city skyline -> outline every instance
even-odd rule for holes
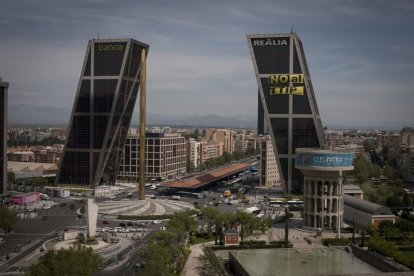
[[[290,3],[263,1],[256,3],[229,1],[225,3],[216,1],[202,2],[179,1],[173,4],[142,1],[127,6],[128,1],[103,1],[99,6],[97,1],[79,1],[59,4],[49,1],[34,4],[18,1],[4,4],[0,13],[2,39],[0,43],[0,75],[10,83],[9,105],[25,104],[68,108],[73,101],[86,41],[92,37],[108,38],[133,36],[152,45],[151,56],[148,60],[148,112],[166,115],[186,115],[255,116],[257,106],[257,87],[245,38],[247,33],[265,33],[288,32],[293,28],[302,38],[323,125],[384,126],[399,128],[413,124],[414,111],[411,107],[414,97],[412,90],[414,80],[410,77],[414,69],[413,57],[410,53],[414,40],[408,35],[414,24],[411,19],[414,5],[408,1],[376,1],[374,5],[357,1],[297,1]]]

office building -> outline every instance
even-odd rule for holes
[[[383,134],[378,134],[377,137],[377,148],[380,150],[385,149],[383,148],[387,147],[389,151],[394,152],[399,152],[399,151],[401,147],[401,135],[398,133],[385,133]]]
[[[410,148],[412,149],[405,149],[400,155],[400,159],[402,172],[402,176],[403,180],[412,183],[414,183],[414,148]]]
[[[343,172],[353,170],[353,156],[352,152],[346,151],[335,151],[318,149],[302,148],[296,150],[297,155],[295,161],[295,165],[304,175],[304,200],[303,221],[304,225],[312,228],[333,229],[337,229],[342,226],[344,209],[343,203],[344,191],[344,185],[342,179]]]
[[[1,170],[0,175],[0,195],[5,194],[7,189],[7,155],[6,157],[7,151],[7,113],[8,93],[8,89],[9,83],[2,81],[0,77],[0,166]]]
[[[208,160],[213,158],[217,158],[219,156],[219,152],[220,144],[214,143],[205,142],[201,142],[200,156],[201,164],[203,164]]]
[[[326,130],[324,133],[325,134],[325,138],[327,145],[328,146],[332,148],[340,147],[340,146],[344,145],[344,138],[343,131]]]
[[[414,128],[413,128],[406,127],[401,130],[401,145],[402,149],[407,149],[414,148]]]
[[[297,34],[293,33],[283,34],[259,34],[247,35],[248,44],[250,49],[255,74],[257,79],[259,96],[258,117],[258,134],[270,134],[278,168],[284,188],[287,193],[301,194],[303,190],[303,174],[294,167],[296,148],[316,148],[323,147],[325,143],[320,117],[302,44]]]
[[[96,186],[100,184],[114,184],[116,179],[125,142],[139,89],[141,52],[144,48],[147,54],[149,46],[133,39],[94,39],[89,41],[71,116],[63,155],[57,179],[57,184],[69,184],[85,186]]]
[[[236,133],[234,130],[228,129],[206,129],[205,132],[205,136],[208,142],[218,143],[222,143],[223,145],[223,152],[233,153],[235,150],[235,137]]]
[[[187,148],[185,138],[175,134],[153,133],[146,133],[146,139],[145,144],[146,148],[145,169],[145,178],[166,179],[174,179],[179,178],[186,173]],[[122,178],[127,178],[136,179],[139,175],[139,145],[140,139],[138,135],[128,135],[125,144],[125,148],[123,156],[121,160],[118,176]]]

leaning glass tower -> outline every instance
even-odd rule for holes
[[[71,116],[63,155],[56,180],[57,184],[63,184],[87,186],[94,186],[105,183],[110,184],[115,182],[123,149],[139,89],[141,52],[144,48],[147,54],[149,46],[133,39],[94,39],[89,41]]]
[[[258,86],[259,101],[258,106],[258,128],[259,134],[270,133],[277,164],[286,193],[303,194],[303,174],[295,166],[296,148],[319,148],[325,144],[320,117],[302,44],[297,34],[293,33],[283,33],[279,34],[257,34],[247,35],[248,42]]]

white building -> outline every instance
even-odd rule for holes
[[[260,185],[267,188],[282,188],[281,183],[280,177],[276,161],[270,136],[266,134],[266,136],[261,137],[261,143],[260,141],[261,149],[261,153],[260,158],[261,166]]]
[[[187,160],[193,163],[195,168],[197,168],[201,163],[201,142],[194,140],[196,139],[190,138],[189,142],[187,144]]]

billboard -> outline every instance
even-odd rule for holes
[[[352,166],[353,162],[353,153],[328,153],[306,152],[299,152],[295,159],[295,166],[318,167],[347,167]]]

